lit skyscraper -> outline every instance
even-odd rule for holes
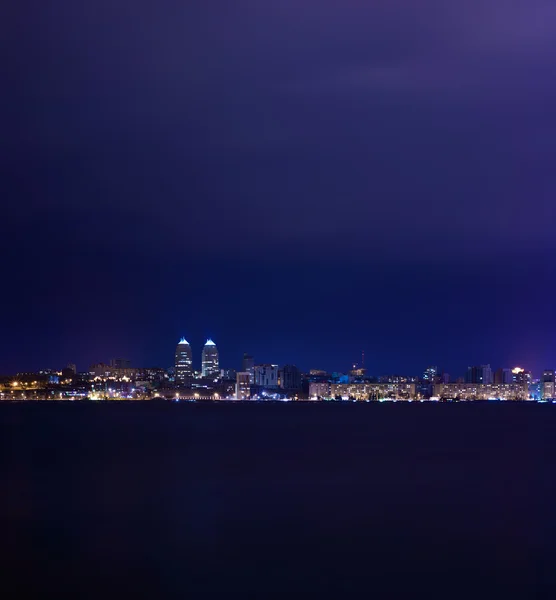
[[[236,391],[235,396],[237,400],[246,400],[250,398],[250,372],[238,372],[236,376]]]
[[[515,367],[512,371],[513,379],[514,382],[523,384],[524,383],[528,385],[532,383],[532,376],[531,372],[519,367]]]
[[[175,379],[176,385],[181,386],[187,385],[190,381],[193,375],[192,362],[192,352],[189,343],[182,337],[176,348],[175,359]]]
[[[422,379],[425,383],[429,384],[433,384],[434,383],[438,373],[438,367],[436,366],[430,366],[424,371]]]
[[[218,350],[214,342],[210,339],[208,339],[202,351],[202,376],[208,378],[218,378],[220,374],[219,363],[219,357]]]

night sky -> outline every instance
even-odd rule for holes
[[[303,368],[348,369],[364,349],[369,372],[418,374],[434,363],[457,377],[470,364],[492,363],[493,367],[522,365],[536,371],[555,366],[556,223],[556,3],[552,0],[317,0],[188,0],[21,1],[0,7],[0,49],[5,57],[1,109],[2,285],[0,372],[61,367],[71,361],[84,371],[91,363],[126,356],[136,365],[171,365],[177,340],[183,335],[192,343],[197,367],[203,342],[211,335],[220,348],[222,366],[239,367],[244,350],[261,362],[295,363]]]

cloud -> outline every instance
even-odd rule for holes
[[[494,88],[529,73],[530,69],[551,71],[556,62],[552,48],[556,35],[556,2],[541,0],[515,1],[489,0],[439,3],[431,0],[419,3],[419,12],[414,6],[401,0],[391,4],[388,10],[381,3],[355,13],[353,17],[351,36],[344,36],[344,45],[338,48],[336,59],[329,61],[327,71],[316,69],[298,74],[284,85],[292,91],[310,91],[319,92],[356,89],[404,91],[458,91],[479,88]],[[366,13],[367,31],[362,32],[356,19],[363,19]],[[362,40],[361,35],[367,36],[367,43]]]

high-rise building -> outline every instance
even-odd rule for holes
[[[236,376],[236,389],[235,394],[236,400],[246,400],[250,398],[250,372],[238,372]]]
[[[422,378],[424,383],[433,384],[438,373],[438,367],[436,366],[431,366],[426,368],[424,372]]]
[[[278,387],[278,365],[265,364],[263,365],[256,365],[254,368],[254,381],[255,385],[267,388],[274,388]]]
[[[428,398],[432,396],[434,383],[438,380],[438,366],[428,366],[425,370],[422,376],[421,380],[417,386],[417,392],[421,398]]]
[[[466,383],[481,384],[492,384],[492,371],[490,365],[481,365],[477,366],[469,367],[466,376]]]
[[[68,364],[66,368],[71,371],[75,374],[77,373],[77,369],[75,364],[73,363],[68,363]]]
[[[175,357],[175,382],[177,386],[185,386],[190,384],[193,375],[192,360],[192,351],[188,342],[182,337],[176,348]]]
[[[516,367],[512,369],[513,379],[513,383],[526,384],[528,385],[532,383],[532,376],[531,372],[524,369],[520,367]]]
[[[246,353],[244,353],[242,364],[242,371],[250,373],[250,381],[252,385],[254,382],[254,358]]]
[[[513,374],[511,369],[507,368],[499,368],[494,374],[494,384],[509,384],[514,382]]]
[[[206,342],[202,352],[202,376],[205,378],[218,378],[220,374],[219,363],[219,355],[218,350],[214,342],[210,338]]]
[[[542,378],[542,397],[545,399],[556,399],[556,375],[554,370],[544,370]]]
[[[297,367],[293,365],[286,365],[279,371],[280,381],[280,387],[287,390],[300,390],[302,382],[301,373]]]

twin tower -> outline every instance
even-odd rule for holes
[[[176,348],[175,359],[175,381],[177,385],[185,385],[192,379],[193,375],[192,352],[190,344],[182,337]],[[220,376],[219,361],[219,356],[217,347],[211,339],[208,339],[203,348],[202,355],[202,376],[211,379],[215,379]]]

